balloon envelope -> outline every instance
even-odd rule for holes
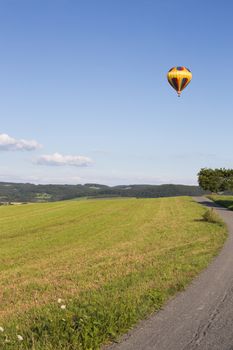
[[[178,95],[179,97],[181,93],[181,92],[190,82],[192,78],[192,74],[190,70],[187,68],[183,66],[178,66],[180,67],[174,67],[169,70],[167,74],[167,78],[170,85],[177,91]]]

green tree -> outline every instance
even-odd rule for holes
[[[205,190],[208,190],[215,193],[222,192],[228,190],[233,190],[233,169],[228,169],[222,168],[216,169],[206,168],[202,168],[198,174],[198,182],[200,187]]]

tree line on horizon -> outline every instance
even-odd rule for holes
[[[66,200],[85,197],[92,198],[121,197],[152,198],[179,196],[197,196],[211,193],[220,193],[233,194],[233,169],[218,168],[214,169],[210,168],[202,168],[198,174],[198,182],[199,186],[177,185],[173,184],[155,185],[121,185],[112,187],[105,185],[92,183],[72,185],[54,185],[50,184],[46,185],[38,185],[27,183],[22,183],[0,182],[0,203],[9,202],[42,202]]]
[[[121,197],[152,198],[179,196],[197,196],[207,193],[198,186],[178,185],[169,184],[167,185],[123,185],[111,187],[109,186],[97,184],[73,185],[38,185],[27,183],[8,183],[0,182],[0,203],[9,202],[43,202],[65,200],[85,197],[92,198]]]

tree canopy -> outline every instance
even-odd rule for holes
[[[226,191],[232,191],[233,189],[233,169],[218,168],[214,169],[208,168],[202,168],[198,174],[198,181],[199,185],[203,190],[207,190],[216,193]]]

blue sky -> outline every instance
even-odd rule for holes
[[[196,175],[201,167],[233,167],[232,139],[233,121],[233,96],[232,92],[233,70],[232,21],[233,5],[231,1],[203,1],[95,0],[20,0],[0,1],[0,116],[1,120],[0,135],[0,181],[9,181],[43,183],[78,183],[95,182],[113,185],[119,184],[148,183],[152,184],[171,183],[196,184]],[[176,65],[185,65],[193,72],[193,80],[179,99],[166,81],[167,70]]]

